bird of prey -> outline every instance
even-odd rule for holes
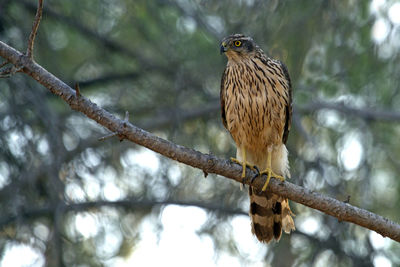
[[[223,39],[220,46],[220,52],[227,56],[228,61],[222,77],[220,94],[222,119],[224,126],[230,133],[236,144],[237,150],[236,157],[230,160],[243,165],[242,178],[245,177],[246,167],[256,170],[259,175],[267,174],[267,180],[261,192],[250,186],[249,190],[250,200],[250,212],[252,231],[261,242],[269,243],[273,238],[278,242],[283,230],[287,233],[295,229],[292,213],[289,206],[288,199],[272,193],[266,189],[271,177],[283,180],[290,177],[286,144],[291,124],[292,104],[291,82],[287,68],[282,62],[268,57],[252,38],[241,34],[234,34]]]

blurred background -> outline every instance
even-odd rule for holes
[[[250,35],[271,56],[285,62],[291,75],[294,95],[293,124],[288,143],[292,178],[290,182],[344,201],[399,222],[400,123],[400,2],[389,0],[359,1],[276,1],[236,0],[232,1],[180,0],[130,0],[68,1],[47,0],[35,45],[35,61],[71,86],[79,82],[82,94],[120,118],[129,110],[131,123],[173,142],[224,158],[236,155],[233,142],[221,123],[219,107],[220,79],[227,59],[219,54],[219,42],[224,36],[235,33]],[[132,143],[114,138],[99,142],[98,138],[110,133],[71,108],[27,75],[17,74],[0,82],[0,266],[328,266],[400,266],[400,244],[356,225],[343,222],[291,201],[297,230],[290,235],[284,234],[279,243],[261,244],[251,235],[247,190],[241,191],[238,184],[214,175],[204,178],[203,172],[168,159]],[[33,0],[0,0],[0,40],[24,52],[37,5]]]

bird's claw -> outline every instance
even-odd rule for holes
[[[236,163],[242,166],[242,177],[241,175],[242,180],[242,184],[245,185],[246,175],[246,168],[248,168],[259,173],[259,169],[254,165],[251,164],[247,162],[243,162],[235,158],[230,158],[231,161]]]
[[[254,166],[254,168],[256,172],[256,174],[251,178],[250,183],[251,185],[255,179],[260,176],[261,176],[260,173],[260,172],[257,166]]]
[[[286,180],[285,179],[283,176],[275,174],[272,170],[273,169],[268,168],[264,170],[260,172],[259,171],[259,176],[261,176],[265,174],[267,175],[267,179],[262,189],[262,191],[265,191],[270,181],[270,178],[273,177],[282,181]],[[258,176],[256,176],[252,178],[252,182],[256,177]]]

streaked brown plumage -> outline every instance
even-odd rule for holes
[[[234,34],[223,39],[221,43],[221,53],[225,53],[228,59],[227,65],[222,77],[220,94],[222,118],[225,128],[229,131],[237,146],[237,161],[250,166],[255,165],[261,170],[269,170],[270,176],[279,178],[290,177],[286,144],[291,123],[292,106],[291,83],[287,68],[282,62],[267,57],[251,38],[240,34]],[[251,186],[249,190],[250,200],[250,215],[252,222],[252,231],[260,241],[268,243],[274,238],[278,241],[281,236],[282,228],[287,234],[295,228],[288,200],[267,190],[259,192]]]

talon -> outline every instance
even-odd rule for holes
[[[255,165],[253,165],[253,170],[257,172],[258,176],[260,173],[259,168]]]
[[[245,188],[245,180],[247,179],[243,178],[242,177],[242,182],[240,186],[241,191],[243,188]]]
[[[246,174],[246,168],[248,168],[254,171],[255,171],[259,172],[257,167],[247,162],[243,161],[243,162],[235,158],[230,158],[231,161],[236,163],[242,166],[242,174],[241,178],[244,180],[245,180]]]
[[[236,163],[240,165],[242,165],[242,162],[235,158],[231,157],[230,159],[231,161]]]
[[[267,176],[267,179],[262,189],[262,191],[265,191],[270,181],[270,178],[273,177],[282,181],[286,180],[285,179],[283,176],[275,174],[270,168],[268,168],[266,169],[260,173],[260,176],[264,174],[268,175]]]
[[[246,167],[248,167],[252,170],[256,172],[256,174],[251,178],[250,183],[251,184],[252,184],[256,177],[257,178],[259,175],[260,177],[260,172],[258,167],[256,165],[252,165],[246,164]],[[247,179],[243,178],[242,179],[242,185],[245,186],[245,180]]]
[[[255,175],[251,178],[250,183],[252,184],[255,179],[261,175],[257,174]]]
[[[261,176],[260,173],[260,172],[257,166],[254,165],[253,167],[255,170],[256,171],[256,175],[255,175],[251,178],[250,183],[252,184],[255,179],[260,176]]]
[[[267,179],[262,189],[262,191],[265,191],[269,183],[271,176],[271,172],[273,172],[269,169],[266,170],[267,174]]]

